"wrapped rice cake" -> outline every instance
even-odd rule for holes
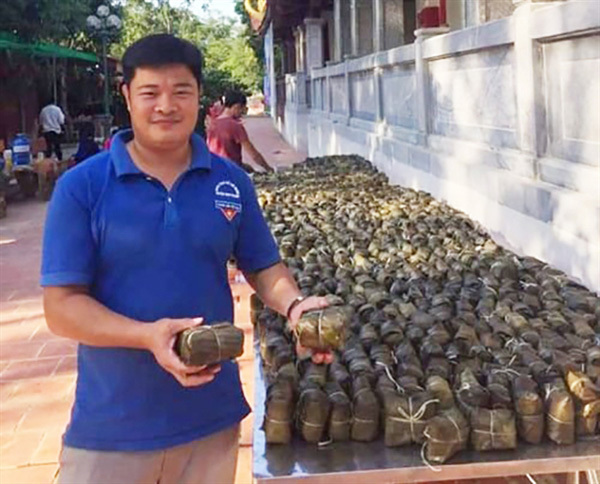
[[[267,443],[272,444],[286,444],[290,442],[292,437],[293,418],[295,406],[295,393],[292,381],[287,379],[282,378],[274,382],[267,390],[266,408],[263,426],[265,433]]]
[[[424,433],[426,443],[424,451],[427,461],[436,464],[441,464],[446,462],[454,455],[467,447],[469,436],[469,425],[467,420],[457,407],[451,407],[444,410],[438,415],[428,420]]]
[[[344,307],[338,306],[331,306],[323,309],[313,310],[303,313],[296,326],[295,330],[298,341],[304,347],[319,351],[325,351],[333,349],[339,349],[344,345],[346,334],[346,329],[348,325],[348,312]]]
[[[544,385],[546,414],[547,415],[546,422],[547,435],[549,439],[558,444],[565,445],[573,444],[575,440],[575,411],[573,399],[561,379],[557,379]]]
[[[436,414],[437,404],[437,400],[427,392],[421,392],[411,395],[392,394],[388,393],[384,395],[384,417],[385,437],[384,441],[386,446],[398,446],[413,443],[423,443],[425,439],[424,432],[428,420]]]
[[[352,400],[353,402],[353,417],[351,431],[351,439],[355,441],[369,442],[377,438],[379,427],[380,411],[379,402],[372,389],[368,379],[363,376],[359,376],[354,379],[352,386],[353,390]]]
[[[319,443],[322,439],[324,435],[330,411],[330,402],[326,393],[322,390],[320,386],[310,381],[303,381],[300,385],[296,416],[296,427],[300,435],[306,442],[313,443]]]
[[[544,432],[544,408],[542,400],[538,392],[538,386],[530,376],[522,375],[515,378],[512,383],[512,393],[517,419],[517,429],[519,437],[527,443],[537,444],[541,442]]]
[[[325,390],[329,399],[331,406],[328,428],[329,438],[333,441],[345,441],[349,440],[352,420],[352,412],[350,400],[340,385],[340,384],[334,381],[330,381],[325,385]]]
[[[229,323],[216,323],[209,325],[203,325],[190,328],[180,333],[177,337],[175,345],[175,350],[183,362],[188,365],[198,366],[215,364],[219,362],[236,358],[242,355],[243,351],[244,337],[243,331]]]
[[[514,414],[511,410],[503,409],[496,409],[492,410],[483,408],[476,408],[471,415],[471,441],[475,450],[480,451],[507,449],[512,449],[516,448],[517,442],[517,432]]]

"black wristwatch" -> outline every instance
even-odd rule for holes
[[[287,311],[286,314],[287,320],[288,318],[289,321],[292,310],[301,302],[306,298],[303,296],[298,296],[293,300],[289,306]]]

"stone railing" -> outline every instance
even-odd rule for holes
[[[453,33],[420,30],[414,44],[312,70],[309,78],[312,107],[305,110],[306,103],[287,101],[285,135],[290,141],[307,149],[310,155],[357,153],[366,157],[388,174],[392,181],[428,191],[475,218],[511,248],[546,260],[599,291],[600,281],[600,2],[569,1],[540,6],[525,1],[511,17]],[[290,82],[290,92],[295,85],[299,102],[301,80]]]

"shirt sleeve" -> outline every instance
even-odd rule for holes
[[[240,144],[248,140],[249,138],[244,126],[241,122],[237,122],[236,124],[236,128],[234,132],[235,141]]]
[[[94,278],[96,266],[96,253],[91,222],[91,209],[82,177],[69,177],[67,172],[58,182],[49,205],[45,224],[42,257],[41,278],[40,283],[44,286],[90,285]]]
[[[234,253],[238,266],[242,271],[250,273],[265,269],[281,261],[278,248],[268,226],[258,203],[254,187],[248,177],[243,174],[247,181],[243,187],[243,202],[238,237],[234,249]]]

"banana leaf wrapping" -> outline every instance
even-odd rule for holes
[[[490,395],[490,405],[492,409],[500,408],[513,409],[512,399],[510,391],[510,379],[508,374],[502,369],[491,369],[487,375],[487,389]]]
[[[286,444],[290,442],[292,437],[293,418],[295,407],[295,393],[293,384],[290,380],[282,379],[278,379],[267,389],[266,408],[263,426],[265,433],[267,443],[272,444]]]
[[[589,376],[596,379],[600,378],[600,346],[594,346],[587,349],[586,354],[586,371]]]
[[[494,333],[484,333],[480,335],[480,341],[486,348],[494,350],[500,350],[503,346],[503,341],[498,334]]]
[[[421,363],[419,359],[415,355],[415,357],[398,362],[397,369],[397,377],[407,376],[411,376],[420,380],[424,379],[424,373],[421,367]]]
[[[378,340],[378,336],[377,332],[375,328],[372,324],[368,323],[362,326],[360,330],[359,338],[361,343],[365,349],[369,350]]]
[[[460,379],[461,373],[465,370],[469,370],[476,379],[482,378],[484,375],[482,367],[482,364],[479,359],[475,358],[460,358],[454,366],[454,377],[455,381]]]
[[[316,384],[320,387],[324,387],[327,381],[328,369],[327,365],[320,364],[316,364],[309,359],[303,361],[299,363],[300,372],[302,376],[302,380],[305,382],[312,382]]]
[[[341,306],[331,306],[323,309],[313,310],[303,313],[296,326],[295,330],[298,341],[304,347],[319,351],[325,351],[333,349],[339,349],[343,346],[346,335],[346,329],[348,325],[348,313],[347,309]]]
[[[517,433],[514,413],[510,410],[506,409],[495,409],[477,408],[471,414],[470,420],[471,426],[471,442],[475,450],[480,451],[508,449],[514,449],[517,445]]]
[[[443,324],[438,323],[428,330],[427,335],[428,338],[441,345],[444,345],[451,341],[451,337]]]
[[[392,394],[386,394],[384,400],[384,417],[385,437],[384,441],[386,446],[398,446],[413,443],[423,443],[425,439],[424,432],[428,420],[436,414],[437,406],[437,399],[427,392],[420,392],[412,395]]]
[[[461,355],[469,356],[471,351],[472,346],[476,345],[479,341],[476,332],[474,328],[468,325],[463,323],[459,327],[454,337],[454,341],[458,348]]]
[[[376,374],[374,369],[369,358],[365,356],[366,357],[358,357],[351,360],[348,364],[348,368],[350,373],[352,377],[356,377],[361,376],[366,377],[373,384],[376,380]]]
[[[325,390],[329,399],[331,406],[328,429],[329,438],[333,441],[345,441],[349,440],[352,420],[352,410],[350,400],[338,382],[330,381],[325,385]]]
[[[590,436],[595,435],[598,424],[598,415],[600,412],[600,400],[584,404],[577,402],[575,406],[576,410],[576,436]]]
[[[468,414],[471,409],[478,407],[488,407],[490,399],[489,391],[481,385],[470,368],[465,368],[459,375],[457,383],[456,395],[459,403],[461,404],[461,410],[466,411]]]
[[[210,325],[203,325],[187,329],[178,334],[175,346],[176,352],[185,364],[194,366],[215,364],[219,362],[239,357],[243,353],[244,335],[243,331],[229,323],[223,322]]]
[[[252,323],[255,327],[258,321],[258,316],[263,309],[264,309],[264,305],[256,293],[255,293],[250,296],[250,319]]]
[[[399,344],[403,340],[404,336],[401,328],[397,321],[393,320],[386,321],[381,327],[380,333],[383,343],[393,347]]]
[[[420,346],[420,350],[419,350],[421,362],[427,364],[431,358],[436,357],[444,357],[445,355],[444,350],[441,344],[428,337],[424,340],[423,340]]]
[[[329,365],[329,378],[334,381],[338,383],[344,390],[348,394],[351,390],[351,386],[352,380],[350,375],[348,371],[344,365],[338,361],[335,361]]]
[[[552,365],[558,369],[562,375],[567,375],[569,372],[576,371],[581,368],[581,364],[577,364],[571,355],[560,350],[555,349],[551,350],[552,360]]]
[[[426,367],[425,372],[426,377],[428,377],[436,375],[446,380],[450,379],[452,372],[452,368],[450,362],[444,357],[434,357],[429,360]]]
[[[299,395],[296,410],[296,427],[300,435],[306,442],[313,443],[319,443],[322,439],[325,432],[330,411],[330,402],[327,394],[322,390],[320,386],[311,381],[302,381],[300,384]]]
[[[512,385],[512,392],[517,421],[517,429],[519,437],[526,442],[534,444],[540,443],[544,434],[544,406],[541,398],[538,392],[538,386],[532,378],[526,375],[520,375],[513,380]]]
[[[261,340],[260,349],[264,364],[268,368],[275,367],[276,370],[277,367],[294,360],[294,355],[293,350],[289,342],[281,332],[277,331],[269,330],[265,334]]]
[[[600,390],[585,373],[577,371],[568,371],[566,375],[566,381],[570,392],[582,402],[587,403],[600,399]]]
[[[573,399],[561,379],[557,379],[544,385],[546,416],[546,431],[549,439],[558,444],[569,445],[574,443],[575,439],[575,411]]]
[[[417,354],[413,346],[410,342],[405,340],[396,347],[394,352],[396,359],[401,362],[410,360],[414,358],[417,358]]]
[[[369,354],[374,366],[375,371],[377,375],[381,375],[393,367],[394,363],[393,359],[393,355],[389,347],[385,345],[378,344],[371,347]]]
[[[369,380],[363,376],[358,376],[353,381],[352,388],[353,392],[352,399],[353,417],[351,429],[351,439],[355,441],[369,442],[375,440],[379,432],[380,409],[378,400],[371,387]]]
[[[584,319],[576,319],[573,321],[573,325],[575,332],[575,334],[581,338],[586,339],[593,339],[597,336],[594,331]]]
[[[294,363],[290,362],[285,364],[278,368],[275,374],[275,378],[278,380],[283,379],[287,380],[291,382],[296,386],[299,380],[299,376],[298,371]]]
[[[445,410],[455,406],[455,400],[450,385],[447,380],[436,375],[428,377],[426,384],[426,389],[434,398],[438,400],[438,408]]]
[[[424,435],[426,440],[425,451],[424,449],[426,461],[436,464],[440,464],[444,463],[461,450],[465,449],[468,444],[470,430],[468,421],[460,411],[455,407],[451,407],[444,410],[439,414],[435,416],[428,421],[424,431]]]

